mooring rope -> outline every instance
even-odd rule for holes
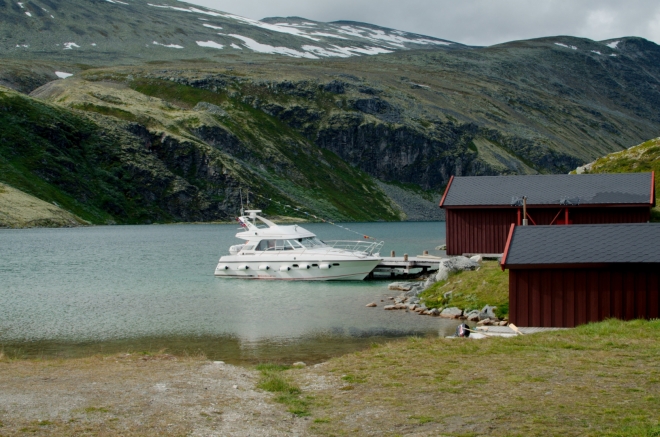
[[[363,236],[364,239],[368,239],[378,241],[378,239],[350,229],[344,226],[337,224],[330,220],[325,219],[314,214],[306,212],[302,208],[289,205],[278,201],[271,198],[266,197],[257,193],[250,193],[256,196],[268,201],[273,202],[283,207],[292,209],[292,210],[313,218],[340,228],[352,233]]]

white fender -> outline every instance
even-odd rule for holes
[[[281,271],[287,271],[291,270],[291,267],[289,266],[282,266],[278,269]]]
[[[270,269],[271,268],[267,265],[260,265],[258,269],[261,271],[266,271]]]
[[[238,270],[248,270],[249,268],[249,266],[247,265],[240,265],[238,268]]]
[[[301,269],[309,269],[312,267],[308,264],[302,264],[298,267]]]
[[[329,264],[320,264],[319,267],[321,269],[330,269],[332,266]]]

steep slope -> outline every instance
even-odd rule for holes
[[[655,172],[655,183],[656,205],[652,212],[652,221],[660,222],[660,138],[656,138],[622,151],[610,154],[595,161],[580,167],[575,171],[578,173],[616,173]]]
[[[119,117],[84,112],[44,103],[0,87],[0,181],[48,202],[54,202],[85,220],[95,223],[135,223],[225,220],[231,219],[240,209],[239,190],[261,196],[258,205],[270,213],[292,213],[267,199],[287,204],[306,206],[311,211],[334,219],[397,220],[400,215],[371,178],[347,165],[330,152],[310,149],[302,140],[295,141],[292,135],[271,138],[269,143],[279,157],[270,167],[254,165],[233,157],[216,147],[203,142],[173,125],[164,126],[147,119],[149,129],[139,123],[121,119],[129,112],[120,110],[110,113]],[[245,144],[226,131],[217,134],[236,146]],[[202,109],[198,116],[212,118],[212,113]],[[302,159],[305,165],[294,165],[292,159]],[[217,122],[214,127],[223,129]]]

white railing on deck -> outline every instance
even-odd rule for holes
[[[338,249],[357,252],[361,252],[369,255],[378,254],[383,246],[384,242],[355,241],[341,240],[331,240],[329,241],[323,241],[326,245],[334,249]]]

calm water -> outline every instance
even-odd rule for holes
[[[0,230],[0,345],[6,353],[24,356],[46,355],[76,356],[92,354],[166,349],[174,353],[205,353],[209,358],[235,362],[306,360],[312,362],[367,346],[371,343],[394,337],[451,334],[456,323],[440,319],[365,307],[366,303],[380,300],[392,295],[384,281],[342,282],[271,282],[216,279],[213,272],[219,256],[226,254],[229,246],[236,243],[236,225],[170,225],[166,226],[123,226],[64,229]],[[446,242],[444,222],[421,223],[367,223],[347,226],[386,241],[382,254],[394,249],[399,253],[419,254]],[[328,224],[309,224],[304,227],[325,239],[353,239],[354,235]]]

